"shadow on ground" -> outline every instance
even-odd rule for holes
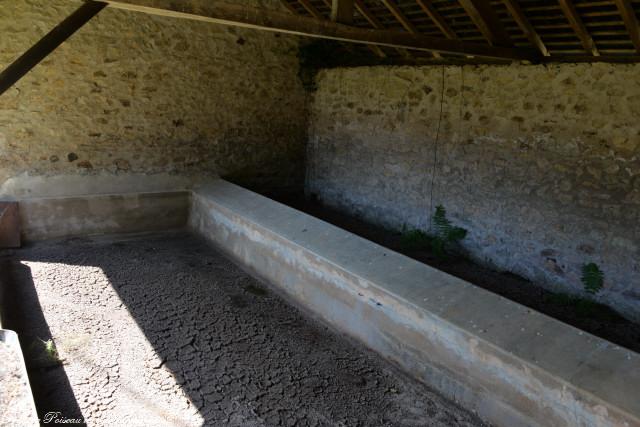
[[[30,268],[24,264],[6,259],[0,259],[0,285],[2,293],[0,312],[2,316],[2,327],[17,332],[23,352],[31,386],[34,398],[37,402],[38,417],[42,420],[46,414],[63,410],[66,417],[74,419],[82,419],[82,414],[64,368],[64,362],[57,357],[52,346],[47,352],[47,344],[52,345],[52,335],[40,304]]]
[[[183,232],[171,234],[90,239],[73,239],[38,244],[12,253],[12,282],[23,290],[16,305],[18,332],[25,334],[48,322],[64,363],[64,370],[56,367],[33,381],[48,383],[50,372],[66,373],[70,380],[49,383],[53,391],[37,395],[40,412],[54,408],[71,417],[80,411],[94,425],[214,425],[259,426],[266,425],[381,426],[473,426],[482,424],[476,417],[406,377],[368,351],[305,316],[219,254],[200,238]],[[33,311],[41,313],[36,323],[29,323]],[[19,271],[31,268],[33,281]],[[42,330],[43,340],[52,335]]]

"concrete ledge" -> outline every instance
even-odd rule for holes
[[[38,426],[39,422],[28,378],[26,369],[17,334],[12,331],[0,329],[0,426],[17,427]]]
[[[186,225],[189,211],[189,201],[190,193],[186,191],[139,193],[79,196],[72,197],[23,199],[19,201],[21,229],[23,239],[33,241],[53,238],[110,233],[120,233],[163,230],[179,228]]]
[[[270,282],[303,307],[310,310],[336,328],[350,334],[426,383],[477,412],[486,420],[500,426],[640,426],[640,355],[617,346],[401,255],[319,220],[224,181],[219,181],[197,190],[192,195],[190,225],[255,274]]]

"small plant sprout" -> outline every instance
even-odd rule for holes
[[[47,340],[40,340],[43,346],[43,357],[47,362],[54,363],[61,363],[62,361],[59,356],[56,346],[52,339]]]
[[[581,280],[583,284],[585,291],[590,294],[595,295],[602,289],[604,280],[604,274],[596,263],[591,262],[583,265],[582,268],[582,275]]]

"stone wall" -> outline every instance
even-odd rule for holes
[[[154,16],[106,8],[0,98],[0,194],[21,196],[64,192],[62,187],[89,192],[113,191],[113,182],[124,188],[135,184],[138,191],[176,180],[181,183],[189,181],[189,177],[228,176],[237,181],[272,187],[292,186],[302,182],[304,150],[306,136],[305,93],[298,79],[297,38],[194,21]],[[0,0],[0,69],[4,68],[80,5],[81,1],[61,0]],[[274,0],[266,6],[282,5]],[[264,1],[246,1],[265,5]]]
[[[441,203],[454,223],[470,230],[463,246],[473,258],[493,267],[511,271],[556,290],[583,293],[580,277],[583,263],[596,262],[605,273],[605,287],[599,298],[631,317],[640,318],[640,65],[577,64],[544,66],[382,67],[324,70],[317,77],[318,90],[311,105],[311,116],[307,189],[326,203],[352,212],[368,220],[393,228],[412,227],[428,229],[430,213]],[[442,120],[439,128],[440,102],[443,91]],[[434,164],[435,141],[438,133],[437,160]],[[431,203],[431,183],[435,173],[433,199]]]

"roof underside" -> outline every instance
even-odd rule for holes
[[[439,38],[456,38],[468,42],[510,46],[539,51],[546,62],[604,61],[621,62],[640,62],[640,44],[637,25],[640,8],[640,0],[356,0],[352,26],[364,28],[373,28],[412,32]],[[393,61],[440,62],[488,62],[479,58],[435,54],[423,51],[396,49],[383,46],[372,48],[365,45],[353,45],[346,47],[350,52],[357,51],[361,54]],[[282,0],[291,12],[301,15],[330,21],[331,9],[331,0]],[[498,20],[492,23],[507,32],[507,43],[496,43],[482,29],[477,16],[473,20],[468,3],[483,3]],[[436,17],[427,13],[428,7],[435,11]]]

